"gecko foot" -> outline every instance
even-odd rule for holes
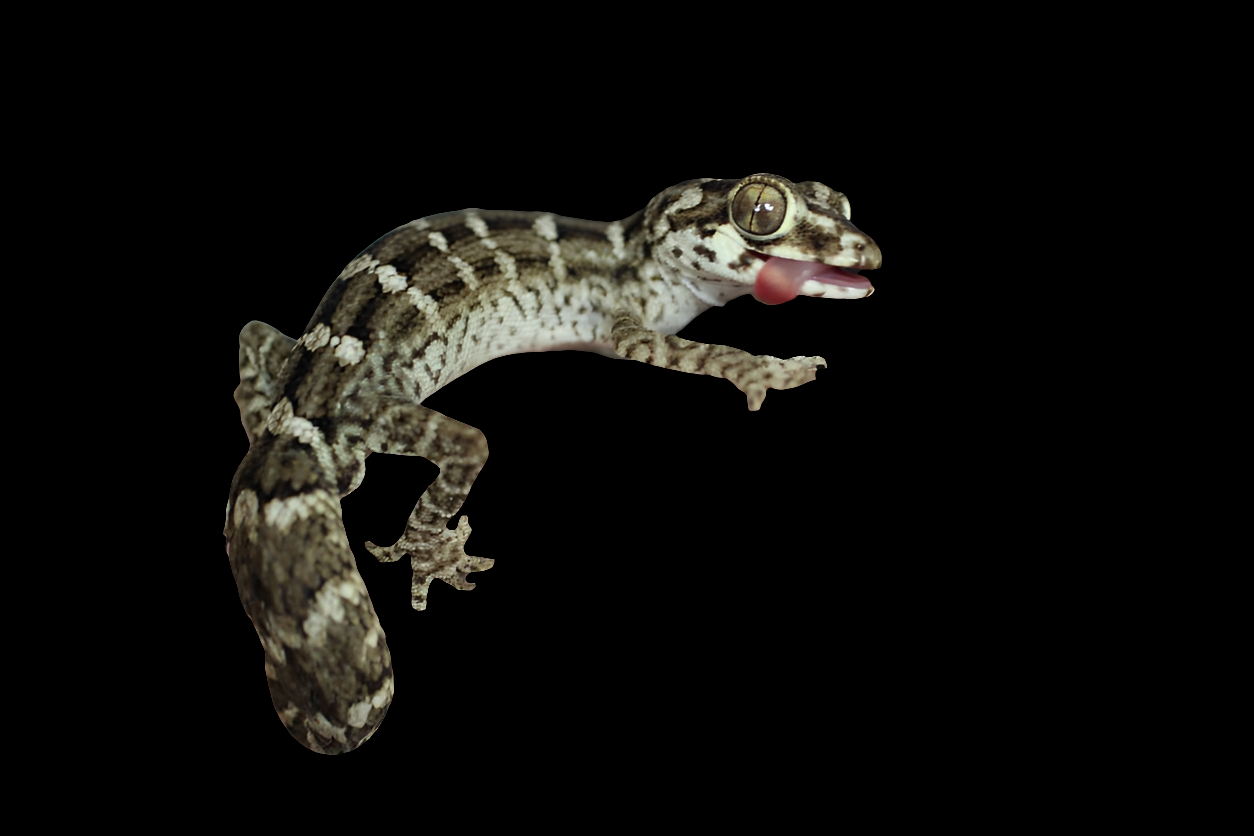
[[[780,390],[794,388],[815,379],[817,368],[826,368],[825,358],[799,356],[785,360],[771,356],[762,355],[752,358],[757,362],[742,373],[728,375],[729,379],[746,395],[750,412],[759,410],[769,388]]]
[[[410,527],[395,545],[383,548],[369,541],[365,543],[366,549],[381,562],[395,562],[406,554],[410,556],[413,573],[411,589],[411,603],[414,610],[425,610],[428,590],[432,580],[439,579],[460,590],[472,590],[476,585],[467,581],[467,573],[484,571],[492,567],[494,560],[467,555],[463,548],[471,532],[467,517],[462,515],[454,531],[441,527],[435,536],[425,536]]]

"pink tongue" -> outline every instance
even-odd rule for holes
[[[753,294],[755,298],[766,304],[772,305],[790,301],[798,295],[801,287],[808,280],[847,287],[871,289],[872,285],[866,278],[843,269],[818,263],[771,257],[761,267],[756,278]]]

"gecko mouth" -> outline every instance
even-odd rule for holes
[[[834,298],[859,298],[870,295],[873,290],[871,282],[860,274],[860,268],[847,268],[835,267],[818,262],[809,262],[763,255],[755,252],[756,256],[764,262],[755,279],[754,297],[767,304],[779,304],[801,295]]]

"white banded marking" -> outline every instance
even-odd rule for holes
[[[606,236],[612,245],[612,249],[615,260],[620,261],[624,259],[626,254],[624,242],[623,228],[621,222],[616,221],[608,225],[605,231]]]
[[[555,218],[550,214],[545,213],[538,216],[533,223],[532,228],[538,235],[547,241],[553,242],[557,241],[558,235]]]
[[[478,290],[479,284],[473,268],[470,264],[457,256],[449,256],[448,261],[456,268],[458,275],[470,290]]]
[[[398,272],[391,264],[376,268],[375,272],[381,287],[385,293],[395,293],[403,290],[407,288],[406,276]]]
[[[692,187],[683,191],[678,199],[676,200],[665,210],[665,214],[673,214],[678,211],[694,208],[702,202],[704,192],[698,187]]]
[[[485,221],[476,213],[472,211],[467,211],[466,216],[465,225],[474,232],[475,235],[481,239],[486,239],[489,235],[489,229]]]

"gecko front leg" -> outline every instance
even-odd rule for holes
[[[371,452],[420,456],[437,465],[441,472],[420,498],[406,525],[405,532],[394,545],[382,547],[368,541],[364,545],[380,562],[395,562],[408,553],[412,566],[411,603],[415,610],[425,610],[430,581],[439,578],[459,590],[473,589],[475,585],[466,580],[467,573],[488,570],[495,560],[466,555],[463,548],[471,531],[466,517],[462,515],[454,532],[445,525],[462,506],[488,455],[486,439],[481,431],[421,405],[395,401],[384,408],[364,440]]]
[[[614,349],[619,356],[648,364],[685,372],[726,378],[745,394],[751,411],[759,410],[769,387],[779,390],[794,388],[814,379],[817,368],[826,368],[826,361],[821,357],[795,357],[786,360],[770,356],[756,355],[728,346],[698,343],[670,335],[663,335],[643,327],[639,317],[629,311],[619,310],[614,315],[611,338]]]

